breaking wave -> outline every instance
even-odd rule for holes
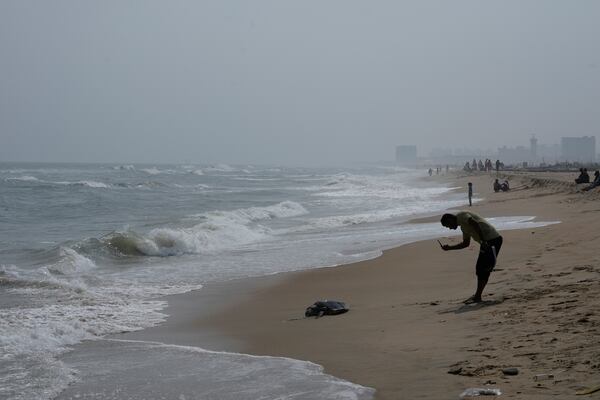
[[[316,196],[334,198],[370,198],[391,199],[415,201],[424,201],[428,200],[433,196],[437,196],[452,190],[452,188],[444,187],[416,188],[407,186],[406,184],[399,180],[390,179],[386,177],[377,177],[357,175],[345,173],[337,175],[322,186],[323,191],[313,194]]]
[[[24,175],[26,176],[4,178],[6,181],[25,182],[29,182],[39,184],[54,185],[77,186],[83,186],[93,188],[109,188],[110,185],[101,182],[85,180],[71,182],[73,181],[50,181],[42,180],[32,176]]]
[[[301,204],[290,201],[286,201],[272,206],[247,208],[228,211],[214,211],[190,216],[190,219],[203,221],[193,226],[186,228],[156,228],[146,233],[140,233],[133,231],[115,232],[103,237],[101,241],[119,255],[130,256],[157,256],[161,257],[188,254],[206,254],[228,249],[232,249],[242,245],[262,240],[271,233],[270,229],[260,224],[260,221],[298,216],[309,213]]]
[[[155,167],[151,168],[145,168],[140,170],[150,175],[157,175],[162,173],[162,171],[161,171]]]
[[[68,182],[64,181],[62,182],[51,182],[59,185],[78,186],[83,186],[93,188],[108,188],[111,186],[109,185],[101,182],[91,181],[86,181]]]

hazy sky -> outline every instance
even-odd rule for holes
[[[433,147],[488,147],[527,145],[534,132],[541,143],[558,143],[561,136],[596,135],[600,130],[600,1],[523,1],[430,1],[272,0],[116,1],[0,0],[0,160],[52,161],[165,162],[323,164],[393,159],[395,144],[416,144],[424,155]]]

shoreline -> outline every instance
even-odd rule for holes
[[[494,335],[486,318],[494,320],[518,306],[516,299],[524,294],[505,290],[518,276],[534,279],[518,281],[525,293],[535,285],[536,270],[518,271],[527,258],[540,258],[538,248],[558,237],[565,224],[577,224],[577,213],[569,212],[569,192],[561,182],[536,187],[536,178],[526,177],[530,186],[527,190],[494,194],[489,188],[492,178],[486,175],[464,176],[434,177],[452,179],[465,186],[468,179],[475,182],[475,191],[487,199],[469,208],[486,216],[531,215],[544,219],[563,219],[563,224],[534,229],[503,232],[506,244],[499,259],[499,270],[491,276],[486,295],[490,302],[478,307],[464,308],[459,301],[472,293],[474,282],[475,245],[460,252],[438,252],[429,239],[386,250],[377,258],[350,264],[299,271],[208,285],[201,290],[168,297],[167,321],[156,327],[126,334],[119,337],[195,346],[211,350],[232,351],[258,355],[282,356],[311,361],[324,366],[325,373],[376,389],[376,398],[454,398],[467,387],[481,386],[486,381],[496,381],[507,397],[545,398],[549,395],[573,394],[574,377],[567,391],[553,388],[541,393],[535,388],[529,393],[531,377],[525,374],[507,379],[498,375],[499,367],[514,366],[535,372],[528,363],[510,361],[510,354],[486,356],[485,337],[488,344],[495,341],[506,344],[508,333]],[[348,302],[352,311],[344,315],[317,319],[294,319],[302,316],[305,307],[324,297]],[[463,374],[451,375],[446,372],[453,365],[462,368]],[[590,271],[582,269],[562,275],[564,281],[570,274],[584,275]],[[582,206],[585,210],[595,207],[587,203]],[[417,217],[413,222],[429,222]],[[437,221],[440,217],[425,217]]]

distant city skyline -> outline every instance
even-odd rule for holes
[[[595,136],[585,136],[577,137],[571,136],[561,137],[560,142],[551,144],[540,142],[536,136],[532,135],[529,139],[529,146],[520,145],[512,146],[506,144],[496,149],[466,148],[434,148],[426,155],[421,155],[421,158],[428,158],[448,161],[453,159],[461,159],[465,157],[473,157],[477,158],[486,157],[498,158],[510,163],[515,163],[528,162],[533,164],[562,162],[566,161],[577,162],[595,162],[599,159],[597,153]]]

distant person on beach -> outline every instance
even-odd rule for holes
[[[504,182],[500,184],[500,190],[501,190],[505,192],[510,190],[509,183],[506,179]]]
[[[500,162],[497,158],[495,165],[496,163],[496,171],[498,175],[500,168]]]
[[[588,186],[582,189],[582,191],[588,191],[598,186],[600,186],[600,171],[598,170],[597,169],[594,173],[594,177],[595,177],[592,183]]]
[[[490,274],[495,266],[498,254],[502,245],[503,240],[501,236],[492,225],[487,222],[484,218],[473,212],[465,211],[461,211],[455,214],[444,214],[441,219],[441,224],[445,227],[454,230],[460,227],[463,234],[463,239],[461,243],[454,245],[442,245],[443,251],[456,250],[467,248],[470,244],[471,237],[480,244],[480,250],[476,265],[477,287],[475,294],[464,301],[465,304],[478,303],[482,301],[482,293],[489,279]]]
[[[575,179],[575,183],[578,184],[585,183],[589,183],[589,175],[586,168],[580,168],[580,175]]]
[[[499,192],[501,190],[501,186],[498,179],[496,178],[493,184],[493,188],[494,192]]]
[[[485,168],[486,172],[491,172],[492,170],[492,163],[490,159],[486,159],[485,164]]]
[[[429,176],[432,176],[433,171],[432,168],[429,168],[428,172]]]
[[[471,182],[468,182],[468,194],[469,206],[472,206],[472,200],[473,190],[473,186]]]

